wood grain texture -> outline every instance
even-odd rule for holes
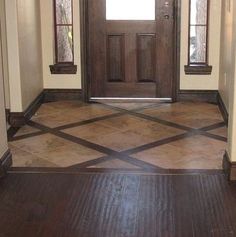
[[[223,175],[196,175],[166,176],[125,174],[82,174],[78,175],[52,174],[11,174],[0,182],[0,221],[1,236],[14,237],[79,237],[145,237],[225,237],[236,236],[236,208],[235,204],[236,192],[236,184],[228,185]]]

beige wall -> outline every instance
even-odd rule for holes
[[[39,94],[43,89],[42,59],[41,37],[40,14],[39,0],[5,0],[6,29],[7,47],[7,56],[8,76],[10,96],[10,108],[11,112],[23,112],[29,105]]]
[[[36,97],[42,92],[43,88],[42,60],[41,53],[41,40],[40,9],[39,0],[17,0],[18,25],[19,45],[20,69],[21,86],[22,96],[22,105],[24,111]]]
[[[5,107],[8,109],[10,109],[10,97],[8,72],[8,68],[7,47],[6,28],[5,8],[5,2],[4,0],[0,0],[0,27],[2,38],[2,48],[3,66],[3,73],[4,89]]]
[[[4,94],[3,77],[3,64],[2,55],[1,38],[1,31],[0,34],[0,159],[8,149],[7,141],[6,126],[5,111],[4,98]]]
[[[233,2],[232,0],[228,0],[229,1],[223,1],[222,6],[222,21],[221,26],[222,24],[221,39],[221,43],[220,64],[220,68],[219,87],[219,91],[228,111],[229,111],[229,93],[231,81],[233,80],[234,76],[234,56],[235,38],[233,39],[234,35],[233,34],[233,12],[234,14],[233,7]],[[229,6],[230,1],[232,2]]]
[[[232,16],[236,15],[236,4],[231,0],[231,10],[225,9],[225,16],[224,28],[222,28],[222,33],[225,37],[228,43],[222,41],[222,51],[228,51],[224,54],[227,58],[224,65],[222,60],[221,66],[226,73],[227,77],[228,88],[224,90],[224,87],[221,87],[221,92],[224,97],[228,102],[229,114],[229,126],[228,131],[229,129],[228,141],[229,139],[228,146],[228,153],[232,161],[236,161],[236,145],[235,147],[236,141],[236,18]]]
[[[53,1],[45,0],[40,0],[41,10],[42,39],[43,59],[43,70],[44,84],[44,88],[69,89],[77,88],[81,89],[80,65],[81,67],[80,56],[80,25],[79,4],[79,0],[74,0],[74,40],[75,48],[74,46],[75,58],[75,62],[78,66],[78,70],[77,75],[52,75],[48,67],[54,63],[54,42],[53,9]]]
[[[10,108],[12,112],[23,112],[22,101],[21,82],[20,73],[19,50],[18,34],[17,15],[17,0],[5,0],[6,25],[7,49],[8,76],[9,80],[10,96]]]
[[[205,75],[201,76],[197,75],[185,75],[184,67],[187,63],[188,43],[188,21],[189,13],[188,15],[189,4],[189,0],[181,0],[182,7],[181,8],[182,13],[181,14],[181,61],[180,84],[180,89],[185,90],[218,90],[219,72],[219,50],[220,46],[221,14],[221,0],[210,0],[210,13],[209,34],[209,64],[213,66],[213,70],[211,75]]]

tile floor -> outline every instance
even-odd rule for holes
[[[54,168],[102,170],[107,169],[138,170],[160,172],[168,170],[220,170],[222,166],[222,158],[227,144],[227,130],[217,105],[206,103],[193,103],[189,102],[172,104],[132,103],[90,104],[73,101],[63,101],[43,104],[35,115],[27,125],[19,129],[14,136],[8,140],[13,154],[13,167],[20,168]]]

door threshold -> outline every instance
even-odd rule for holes
[[[98,102],[103,103],[101,102],[120,103],[133,103],[131,102],[140,103],[172,103],[172,98],[123,98],[105,97],[93,97],[89,99],[91,100],[89,101],[94,102]]]

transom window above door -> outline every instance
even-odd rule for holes
[[[155,20],[155,0],[106,0],[106,19],[109,20]]]

